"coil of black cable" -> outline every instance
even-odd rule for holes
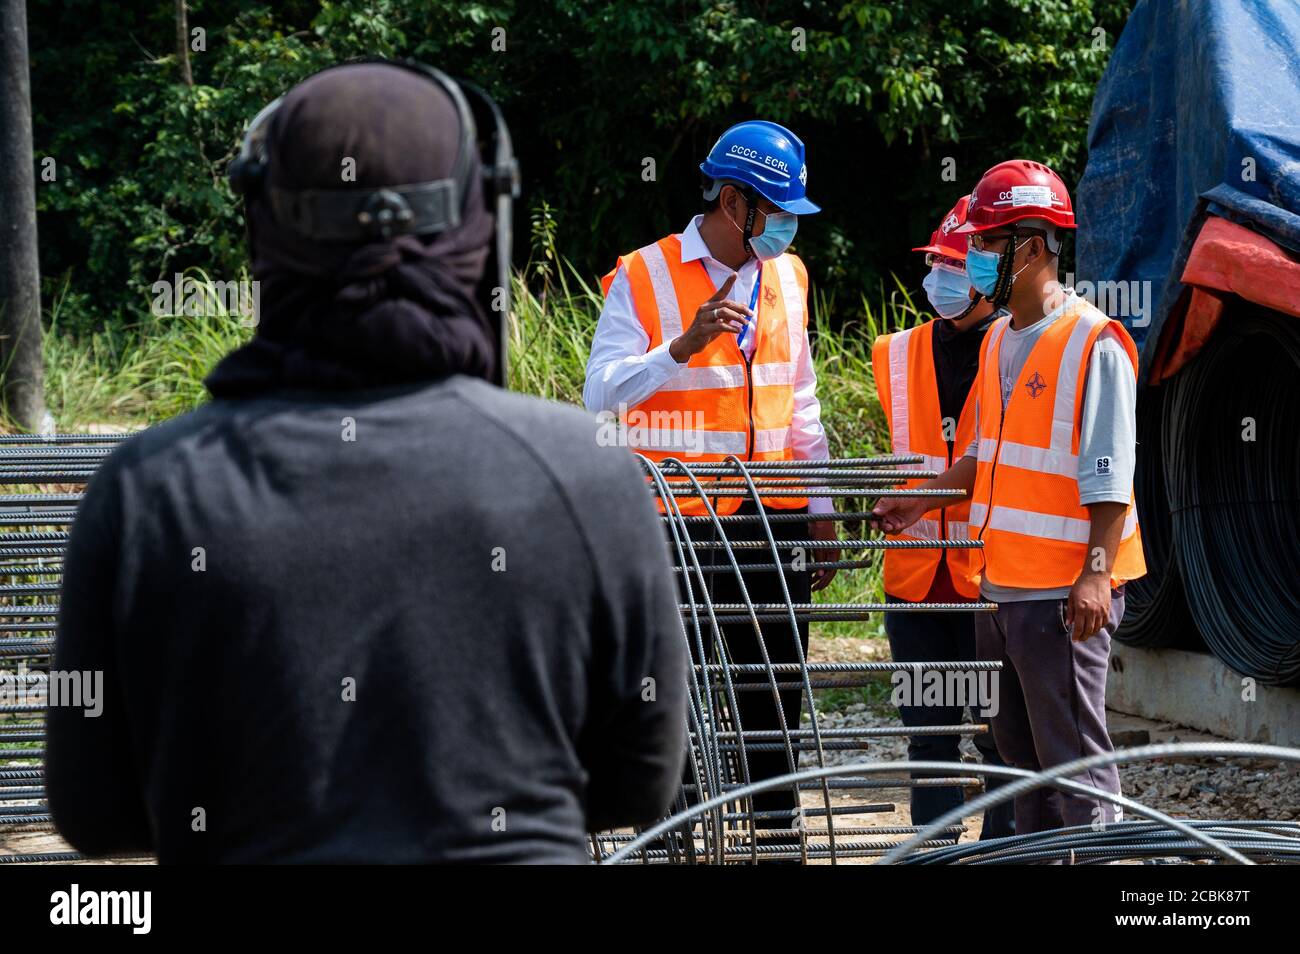
[[[1161,434],[1167,388],[1156,385],[1139,391],[1137,406],[1137,452],[1134,489],[1147,573],[1125,585],[1125,616],[1114,638],[1129,645],[1152,648],[1161,647],[1204,649],[1204,644],[1188,610],[1180,571],[1174,553],[1172,524],[1167,493]]]
[[[1239,301],[1228,306],[1217,330],[1197,357],[1171,380],[1163,413],[1163,450],[1176,553],[1189,607],[1207,646],[1232,669],[1265,685],[1300,682],[1300,439],[1300,318],[1284,316]]]

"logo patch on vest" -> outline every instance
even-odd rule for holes
[[[1036,398],[1047,388],[1047,383],[1040,373],[1035,371],[1026,383],[1025,386],[1031,398]]]
[[[777,302],[777,295],[775,290],[770,287],[764,287],[763,292],[763,297],[764,305],[770,308],[775,306]]]

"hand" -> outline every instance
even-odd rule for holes
[[[692,322],[682,335],[673,340],[669,347],[670,354],[680,364],[703,349],[722,333],[738,334],[747,322],[752,319],[752,311],[742,303],[726,298],[736,280],[734,272],[714,295],[699,306]]]
[[[899,533],[919,520],[929,507],[934,507],[933,499],[924,497],[886,497],[878,500],[872,511],[872,515],[876,518],[873,522],[885,533],[894,534]]]
[[[1066,611],[1066,625],[1071,631],[1071,639],[1075,642],[1083,642],[1098,632],[1108,621],[1111,600],[1109,574],[1088,571],[1080,575],[1070,590]]]
[[[825,541],[836,541],[838,537],[836,523],[831,520],[813,520],[809,525],[812,538]],[[826,587],[836,576],[837,570],[830,568],[819,568],[812,571],[812,591],[816,592]],[[836,548],[818,549],[814,551],[814,559],[818,562],[832,562],[840,560],[841,550]]]

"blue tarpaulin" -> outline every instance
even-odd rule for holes
[[[1131,300],[1141,301],[1140,286],[1150,290],[1146,314],[1112,314],[1125,321],[1141,352],[1143,369],[1149,369],[1161,327],[1183,288],[1178,279],[1206,214],[1220,215],[1257,232],[1286,249],[1300,253],[1300,0],[1139,0],[1116,44],[1094,98],[1086,170],[1076,192],[1078,280],[1125,284]]]

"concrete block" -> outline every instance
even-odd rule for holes
[[[1107,681],[1107,703],[1109,708],[1149,719],[1174,723],[1234,740],[1300,747],[1300,688],[1261,686],[1232,671],[1212,654],[1169,649],[1143,649],[1112,642],[1110,670]]]

